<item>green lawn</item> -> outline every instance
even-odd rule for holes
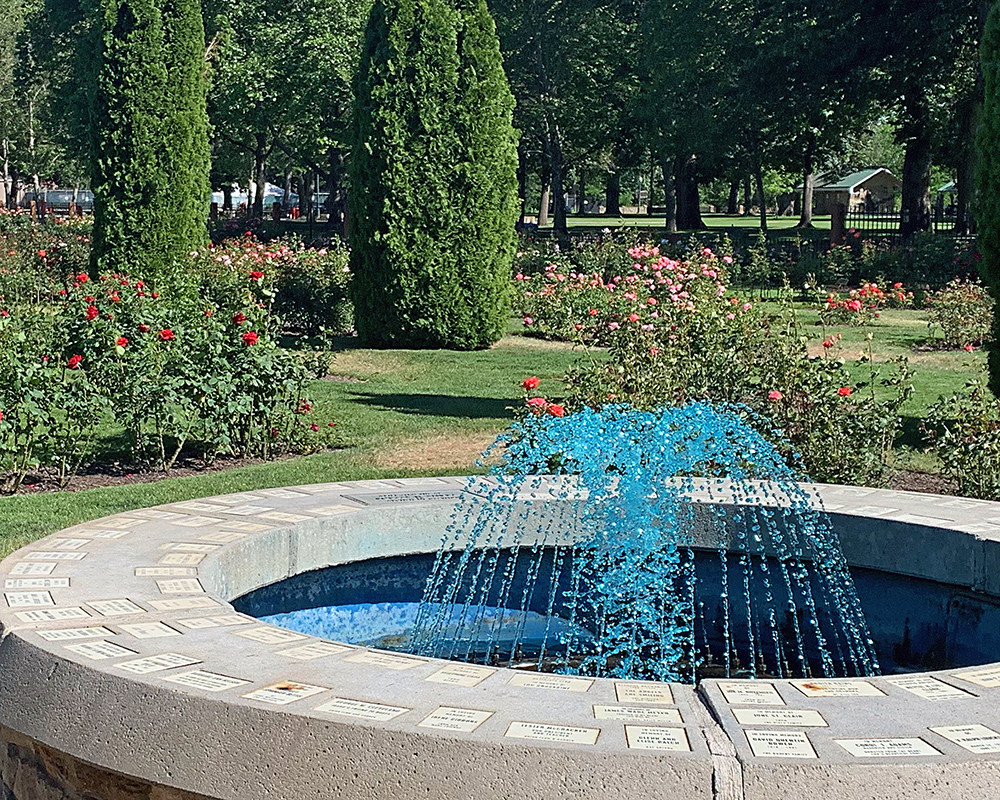
[[[571,229],[636,228],[655,230],[662,230],[664,226],[664,219],[662,215],[623,215],[615,217],[592,215],[567,215],[567,227]],[[755,230],[759,228],[759,216],[729,216],[722,214],[703,214],[703,220],[710,229],[746,228]],[[794,227],[798,220],[798,216],[768,217],[768,226],[770,230],[784,230]],[[830,216],[825,216],[814,217],[813,225],[817,230],[830,230]],[[551,217],[548,224],[541,227],[544,231],[552,228]]]
[[[336,421],[345,447],[333,452],[182,478],[168,478],[153,483],[1,498],[0,503],[0,557],[36,538],[78,522],[130,509],[216,494],[284,485],[407,475],[460,474],[473,470],[479,453],[512,421],[512,407],[522,402],[521,380],[534,374],[543,380],[538,392],[559,395],[561,375],[584,354],[565,345],[510,334],[489,351],[473,352],[370,350],[355,348],[346,343],[336,353],[328,379],[314,382],[311,388],[317,422]],[[926,319],[920,311],[887,311],[869,328],[823,328],[816,312],[799,305],[799,318],[812,352],[819,354],[825,333],[843,333],[839,351],[831,354],[851,363],[866,349],[866,333],[872,331],[876,362],[906,354],[915,372],[915,392],[904,408],[904,435],[895,465],[934,471],[934,461],[919,451],[919,421],[928,406],[941,395],[958,390],[984,361],[985,354],[912,349],[928,338]]]

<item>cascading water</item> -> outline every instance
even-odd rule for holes
[[[876,674],[878,667],[874,646],[833,528],[777,450],[734,411],[696,403],[647,413],[619,405],[565,415],[528,417],[496,443],[503,456],[489,477],[473,478],[446,531],[405,649],[415,653],[493,664],[531,665],[553,672],[637,679],[694,681],[701,675],[802,677]]]

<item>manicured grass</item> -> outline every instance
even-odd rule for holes
[[[615,217],[592,215],[567,215],[567,227],[571,229],[590,228],[602,229],[633,228],[660,230],[664,228],[664,215],[623,215]],[[710,229],[723,229],[736,228],[759,229],[759,216],[732,216],[721,214],[703,214],[703,220]],[[798,216],[768,217],[768,230],[785,230],[794,227],[798,221]],[[820,230],[830,230],[830,216],[820,216],[813,219],[813,227]],[[552,228],[551,217],[549,223],[541,229],[547,230]]]

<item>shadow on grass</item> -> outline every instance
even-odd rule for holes
[[[352,392],[352,400],[359,403],[406,414],[474,419],[513,419],[513,414],[509,407],[512,401],[506,399],[441,395],[433,394],[380,394]]]
[[[900,429],[896,437],[894,447],[907,447],[917,450],[923,450],[928,444],[925,435],[920,426],[924,422],[924,418],[915,416],[902,416]]]

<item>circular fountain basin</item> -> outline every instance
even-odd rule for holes
[[[289,578],[333,567],[435,552],[466,478],[355,482],[265,490],[138,510],[75,526],[24,548],[0,564],[5,601],[0,608],[0,772],[6,800],[42,800],[84,796],[95,800],[229,798],[575,798],[885,798],[993,796],[1000,777],[1000,663],[858,679],[703,680],[696,686],[538,674],[449,662],[327,641],[270,625],[238,611],[232,604]],[[1000,504],[919,494],[821,485],[814,489],[827,508],[851,567],[952,587],[948,602],[956,616],[987,619],[1000,602]]]

